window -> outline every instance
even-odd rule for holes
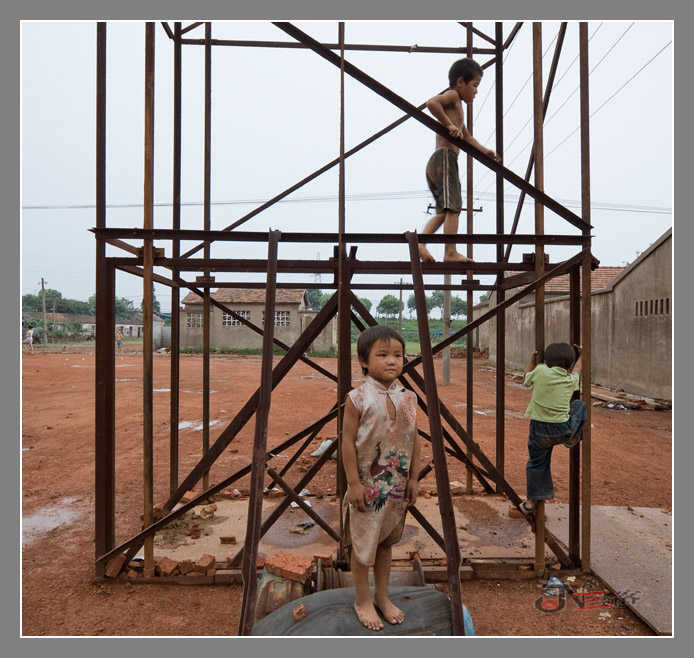
[[[274,326],[290,326],[290,311],[275,311]],[[265,311],[263,311],[262,320],[263,327],[265,323]]]
[[[203,327],[203,312],[187,312],[187,327]]]
[[[229,313],[223,312],[222,321],[222,326],[245,326],[243,323],[235,318]],[[236,315],[237,314],[246,320],[250,321],[250,310],[235,310]]]
[[[659,299],[654,299],[635,302],[635,315],[638,316],[661,315],[670,315],[670,298],[661,298]]]

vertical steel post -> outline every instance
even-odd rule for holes
[[[466,336],[466,417],[467,431],[470,437],[473,438],[473,373],[474,373],[472,336]],[[467,235],[473,235],[474,229],[473,200],[473,170],[474,158],[468,153],[466,159],[467,163],[466,178],[466,201]],[[473,291],[471,287],[467,291],[467,300],[466,317],[468,325],[473,319],[473,310],[474,302]],[[467,26],[467,56],[472,58],[473,52],[473,41],[472,22]],[[466,467],[466,494],[473,494],[473,474],[471,469]],[[472,134],[473,126],[473,103],[466,105],[468,131]],[[473,260],[474,248],[473,242],[469,242],[467,246],[467,257]],[[473,282],[473,271],[467,270],[467,282]],[[466,447],[466,455],[470,463],[473,459],[471,450]]]
[[[153,308],[153,240],[143,240],[143,440],[144,526],[153,524],[153,324],[152,320]],[[144,207],[143,228],[153,229],[154,148],[155,22],[147,22],[146,29],[145,84],[144,199]],[[144,540],[144,577],[154,577],[153,546],[153,534]]]
[[[569,538],[568,542],[569,556],[574,564],[580,564],[580,448],[580,443],[569,451]],[[581,326],[580,267],[576,266],[569,272],[570,288],[570,312],[569,316],[570,332],[570,344],[580,344]]]
[[[542,87],[543,78],[542,71],[542,24],[538,22],[533,22],[533,78],[534,120],[535,186],[540,190],[544,190],[543,135],[543,110]],[[542,572],[545,567],[544,560],[545,528],[545,508],[544,501],[537,501],[535,536],[535,569]],[[538,353],[537,363],[542,360],[544,348],[544,321],[545,316],[544,307],[544,285],[535,292],[535,349]],[[535,235],[542,235],[544,231],[544,206],[535,200]],[[544,272],[544,246],[537,243],[535,250],[535,268],[536,276],[540,277]]]
[[[96,252],[96,333],[95,386],[95,551],[97,559],[115,546],[115,371],[113,334],[115,321],[115,283],[114,268],[106,263],[106,245],[104,239],[97,239]],[[106,55],[107,27],[105,22],[98,22],[97,26],[96,105],[96,226],[103,229],[106,225]],[[104,577],[105,565],[96,563],[96,577]]]
[[[204,125],[204,230],[209,231],[211,227],[211,219],[210,215],[211,199],[210,191],[211,181],[211,39],[211,22],[206,22],[205,27],[205,78],[204,101],[205,112]],[[211,320],[210,313],[211,309],[210,300],[210,267],[204,267],[204,277],[206,281],[203,299],[203,370],[202,455],[207,454],[210,445],[209,434],[210,380],[210,328]],[[209,488],[209,470],[203,474],[202,486],[204,491]],[[210,258],[210,242],[206,240],[204,250],[204,257],[207,262]]]
[[[497,316],[497,327],[496,338],[497,342],[496,385],[496,466],[499,473],[503,478],[505,471],[505,356],[506,314],[503,309]],[[497,22],[495,31],[496,49],[495,69],[496,73],[496,150],[498,156],[502,156],[504,147],[503,140],[503,22]],[[504,179],[501,173],[496,174],[496,231],[499,236],[504,235]],[[500,241],[496,246],[497,262],[503,262],[504,247]],[[498,289],[497,294],[497,304],[503,303],[505,296],[505,291]],[[503,281],[503,271],[498,275],[497,282]],[[498,482],[495,487],[498,494],[501,490]]]
[[[239,635],[251,635],[254,621],[257,589],[257,566],[258,546],[261,534],[264,474],[266,464],[268,420],[271,402],[272,384],[274,328],[277,281],[277,246],[280,235],[278,231],[270,231],[268,238],[267,284],[266,288],[265,315],[266,320],[263,331],[261,378],[256,416],[246,536],[242,562],[243,598],[238,631]]]
[[[345,220],[345,137],[344,129],[345,119],[345,85],[344,54],[345,24],[341,21],[338,25],[338,37],[341,61],[340,74],[340,97],[339,178],[338,259],[337,269],[338,291],[338,363],[337,404],[342,405],[347,394],[351,388],[351,322],[349,292],[349,282],[351,275],[346,263],[346,248],[344,242]],[[338,416],[338,437],[337,494],[340,501],[344,498],[347,488],[346,475],[344,471],[342,457],[342,438],[343,408],[340,408]],[[344,519],[340,514],[340,536],[344,537]],[[345,557],[345,547],[341,540],[340,551],[341,557]]]
[[[443,440],[443,430],[441,420],[440,409],[426,307],[426,299],[421,265],[416,234],[407,231],[406,236],[409,243],[414,289],[418,319],[420,326],[420,340],[430,432],[430,440],[432,448],[440,513],[444,538],[448,577],[449,597],[451,604],[452,628],[454,635],[465,635],[460,582],[460,549],[458,543],[454,510],[452,500]]]
[[[180,378],[180,289],[177,285],[171,288],[171,333],[170,390],[170,494],[176,491],[178,484],[179,452],[179,430]],[[173,96],[174,108],[173,135],[173,189],[172,212],[172,228],[176,230],[180,229],[181,203],[181,163],[182,153],[181,149],[182,133],[182,63],[181,22],[176,22],[174,28],[174,92]],[[180,240],[175,238],[172,242],[172,258],[180,258]],[[175,267],[172,271],[172,280],[177,281],[180,270]]]
[[[591,377],[591,280],[592,258],[590,247],[584,251],[582,269],[582,398],[587,408],[587,419],[584,425],[582,443],[582,524],[581,568],[585,570],[590,570],[591,534]],[[589,224],[591,220],[590,150],[589,131],[589,71],[588,48],[588,24],[582,21],[579,25],[579,48],[581,139],[581,183],[582,219]],[[589,235],[589,230],[584,230],[584,235]]]

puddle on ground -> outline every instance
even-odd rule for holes
[[[81,513],[76,510],[68,507],[79,499],[75,498],[66,498],[59,502],[58,506],[45,508],[31,516],[22,518],[22,543],[24,547],[37,539],[39,535],[45,532],[70,523],[75,518]]]
[[[202,421],[180,421],[178,427],[179,430],[184,429],[190,429],[193,431],[201,431],[203,427]],[[213,420],[209,422],[209,426],[211,427],[221,422],[220,420]]]

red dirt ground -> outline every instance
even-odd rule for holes
[[[66,352],[37,352],[24,356],[22,367],[22,511],[23,523],[22,596],[22,636],[220,636],[237,634],[242,586],[135,585],[120,580],[94,581],[94,353],[86,348],[68,347]],[[671,509],[671,411],[622,411],[592,407],[592,503],[598,505],[629,505]],[[478,581],[462,583],[463,596],[479,635],[650,635],[655,634],[627,609],[615,610],[609,619],[599,616],[600,610],[567,609],[557,614],[541,614],[533,608],[539,592],[535,581]],[[116,406],[116,536],[119,543],[140,531],[142,506],[142,355],[135,352],[116,358],[117,397]],[[267,447],[275,446],[328,411],[335,400],[335,383],[300,362],[273,392]],[[210,421],[211,444],[259,385],[260,357],[213,355],[211,362]],[[202,419],[202,357],[188,354],[181,358],[180,421],[194,425],[180,430],[180,475],[182,479],[201,457],[202,432],[194,428]],[[506,376],[506,478],[520,495],[524,494],[527,428],[523,413],[530,394],[510,372]],[[154,355],[154,397],[155,503],[168,498],[170,357]],[[495,371],[475,360],[474,437],[492,460],[495,442]],[[210,471],[212,485],[250,462],[254,424],[249,422]],[[438,388],[442,401],[465,421],[465,360],[453,360],[451,386]],[[557,502],[568,502],[568,451],[555,451],[553,466]],[[334,461],[311,484],[311,491],[335,492]],[[465,482],[464,466],[449,460],[449,479]],[[336,432],[334,423],[324,429],[306,454]],[[335,359],[316,359],[324,368],[335,372]],[[233,485],[243,491],[248,485],[248,478]],[[355,365],[352,370],[355,386],[361,377]],[[422,483],[434,486],[433,472]],[[420,415],[420,426],[427,430],[427,420]],[[422,455],[432,455],[425,441]],[[276,463],[281,467],[287,460],[279,456]]]

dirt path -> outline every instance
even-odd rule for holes
[[[125,582],[92,583],[94,551],[94,353],[86,350],[65,352],[28,354],[23,359],[22,470],[23,560],[22,567],[22,634],[28,635],[236,635],[241,587],[133,585]],[[656,507],[671,510],[671,411],[619,411],[593,406],[593,504]],[[626,610],[607,619],[595,610],[546,614],[535,611],[536,583],[488,582],[464,583],[463,594],[479,635],[641,635],[652,633]],[[139,531],[142,506],[142,355],[128,354],[116,360],[117,397],[116,536],[120,542]],[[267,446],[275,446],[328,411],[335,400],[335,384],[306,365],[298,364],[274,391]],[[218,356],[211,358],[210,441],[214,441],[259,385],[260,357]],[[180,479],[200,458],[202,441],[202,358],[188,354],[181,358]],[[520,495],[524,494],[527,422],[522,416],[530,394],[509,372],[506,384],[506,478]],[[154,356],[154,402],[155,502],[167,499],[169,483],[169,356]],[[475,362],[474,438],[493,460],[495,441],[495,371]],[[253,420],[239,434],[211,470],[210,483],[215,483],[249,462],[252,450]],[[441,400],[465,422],[465,360],[453,360],[451,386],[439,388]],[[558,502],[568,502],[568,451],[555,451],[553,470]],[[311,484],[312,490],[335,492],[335,465],[328,465]],[[453,460],[449,466],[450,479],[465,482],[464,467]],[[335,433],[334,422],[322,431],[305,455]],[[508,616],[509,607],[525,611],[515,622]],[[335,371],[336,360],[318,359],[327,370]],[[249,485],[246,478],[234,485],[242,491]],[[429,446],[423,443],[423,458],[431,458]],[[423,484],[434,486],[434,474],[429,474]],[[280,468],[291,454],[276,457]],[[308,457],[298,462],[304,468],[314,460]],[[355,386],[362,376],[353,368]]]

